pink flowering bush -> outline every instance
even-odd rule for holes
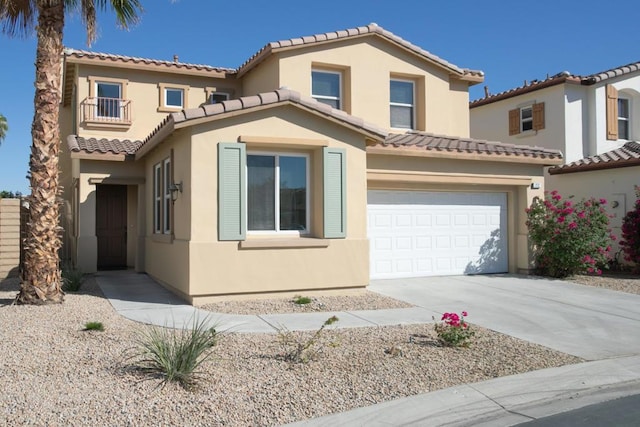
[[[443,345],[453,347],[468,347],[470,339],[476,334],[471,329],[464,319],[467,315],[467,311],[462,311],[460,316],[455,313],[444,313],[441,319],[442,323],[435,323],[435,330],[439,340]]]
[[[637,271],[640,271],[640,187],[636,185],[636,196],[639,197],[635,204],[634,209],[626,213],[624,217],[621,230],[622,232],[622,238],[620,245],[623,251],[625,261],[632,263]]]
[[[593,198],[575,203],[571,200],[565,199],[556,191],[545,193],[544,201],[536,197],[530,207],[526,210],[528,217],[527,224],[530,240],[534,247],[534,254],[537,271],[542,275],[561,278],[580,273],[601,274],[602,268],[607,267],[611,251],[611,242],[616,239],[609,231],[609,217],[604,208],[607,202],[604,198],[597,200]]]

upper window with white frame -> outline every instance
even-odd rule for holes
[[[338,109],[342,108],[341,98],[342,90],[342,74],[336,71],[316,70],[312,70],[311,80],[312,78],[312,89],[311,94],[313,98],[322,103],[329,105],[334,108]]]
[[[629,140],[630,136],[630,104],[629,99],[620,97],[618,99],[618,138],[620,139]]]
[[[97,117],[106,118],[121,118],[121,113],[122,89],[122,84],[119,83],[96,81],[97,107]]]
[[[188,86],[159,83],[160,97],[160,105],[158,109],[160,111],[174,111],[187,108],[188,104]]]
[[[510,136],[522,134],[523,136],[534,135],[539,131],[545,128],[545,102],[532,102],[521,105],[517,108],[508,111],[508,128]]]
[[[524,132],[533,130],[533,105],[531,105],[520,108],[520,132]]]
[[[247,153],[247,232],[259,233],[307,234],[309,221],[309,156],[303,154],[281,153],[256,153]]]
[[[209,104],[215,104],[220,103],[229,99],[230,99],[230,95],[228,93],[220,92],[212,92],[208,95],[207,102]]]
[[[390,82],[390,125],[392,128],[415,129],[415,85],[413,81],[393,79]]]

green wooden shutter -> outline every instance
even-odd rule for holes
[[[323,181],[324,195],[323,200],[324,238],[346,238],[346,149],[323,147]]]
[[[246,145],[241,143],[218,143],[218,239],[222,241],[231,241],[246,240],[246,216],[245,199],[246,185],[245,181],[246,159]]]

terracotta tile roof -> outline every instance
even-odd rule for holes
[[[184,110],[170,114],[144,139],[140,147],[141,150],[136,152],[136,156],[143,156],[150,148],[146,145],[154,145],[158,138],[162,139],[169,133],[173,131],[175,125],[180,125],[200,119],[215,118],[231,112],[237,112],[253,108],[286,103],[294,104],[310,110],[316,113],[344,124],[361,130],[375,138],[382,140],[388,135],[387,131],[372,124],[367,123],[362,119],[350,115],[341,110],[335,109],[312,98],[301,96],[298,92],[284,88],[275,91],[223,101],[215,104],[208,104],[201,107]]]
[[[484,105],[538,90],[559,84],[568,83],[580,84],[585,86],[592,85],[605,80],[635,72],[640,70],[640,62],[635,62],[598,73],[586,76],[574,75],[566,71],[557,74],[542,80],[534,80],[528,83],[526,81],[522,86],[514,88],[498,93],[487,96],[470,102],[470,108],[478,107]]]
[[[599,155],[592,156],[564,165],[554,167],[549,169],[550,175],[596,170],[610,169],[634,166],[640,166],[640,143],[633,141],[629,141],[621,147]]]
[[[412,131],[404,134],[390,134],[383,143],[377,145],[398,147],[450,152],[451,153],[471,153],[491,155],[536,158],[555,160],[562,159],[562,154],[559,150],[528,146],[511,144],[466,138],[462,138],[431,134],[424,132],[416,132]]]
[[[237,69],[239,77],[248,71],[260,62],[272,52],[280,49],[296,47],[342,39],[352,38],[366,35],[375,34],[401,46],[419,56],[446,69],[451,72],[460,76],[468,76],[483,79],[484,73],[478,70],[463,69],[415,45],[388,31],[374,23],[368,25],[342,30],[282,40],[269,43],[252,56],[243,64]]]
[[[161,60],[104,53],[73,49],[69,48],[64,48],[64,55],[69,57],[97,59],[105,61],[151,65],[174,69],[179,69],[205,71],[232,74],[236,72],[234,68],[217,67],[208,65],[187,63]]]
[[[128,139],[122,140],[101,138],[103,139],[81,137],[74,135],[69,135],[67,138],[67,142],[69,149],[73,152],[100,153],[105,154],[109,153],[116,154],[120,154],[133,155],[139,149],[142,144],[140,140],[132,141]]]

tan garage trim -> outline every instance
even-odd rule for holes
[[[499,175],[487,176],[480,176],[475,174],[453,173],[415,172],[405,172],[378,170],[367,170],[367,181],[390,182],[419,183],[437,184],[460,184],[514,186],[529,186],[532,182],[532,178],[527,176],[503,176]]]

